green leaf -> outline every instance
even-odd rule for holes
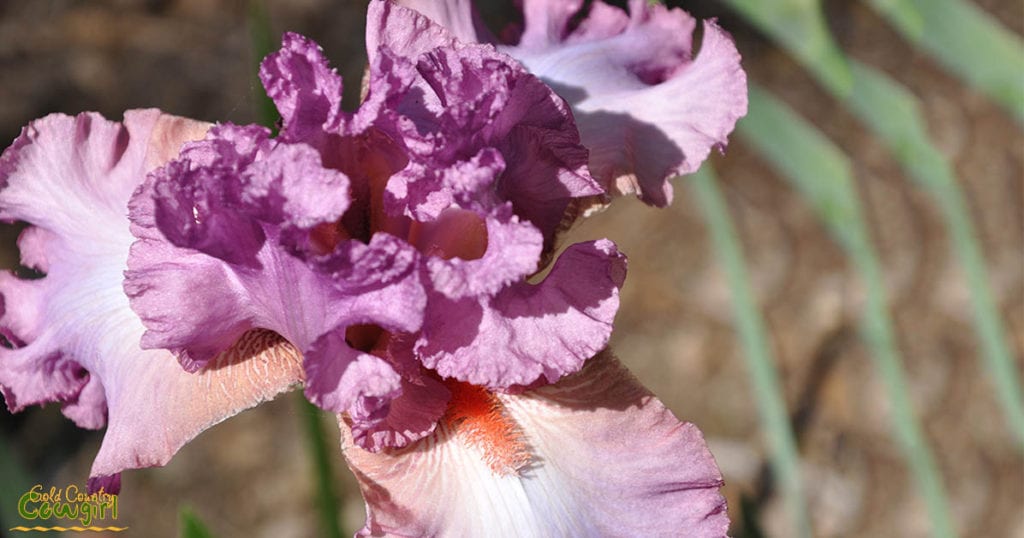
[[[179,510],[180,534],[180,538],[215,538],[205,525],[191,509],[187,507],[181,507]]]
[[[1024,65],[1024,40],[1006,28],[990,15],[972,3],[961,0],[869,0],[870,4],[898,29],[905,38],[936,57],[945,67],[984,92],[1015,115],[1019,121],[1024,122],[1024,77],[1021,70]]]
[[[340,528],[338,510],[341,500],[335,489],[332,478],[333,474],[330,454],[322,420],[322,416],[326,413],[306,400],[302,392],[296,392],[296,398],[304,423],[312,470],[316,487],[316,501],[321,524],[321,536],[328,538],[341,538],[342,534]]]
[[[276,124],[279,119],[279,114],[272,100],[266,95],[258,76],[259,65],[264,57],[273,51],[275,44],[273,40],[269,17],[264,0],[250,0],[249,7],[249,17],[250,37],[252,45],[252,52],[255,62],[252,79],[252,91],[258,122],[276,132]]]
[[[931,450],[924,437],[909,398],[906,379],[896,342],[881,267],[871,242],[851,173],[851,166],[845,155],[814,127],[781,102],[755,85],[751,84],[749,114],[738,126],[739,134],[765,157],[806,199],[844,249],[865,286],[867,293],[861,329],[891,405],[893,431],[928,510],[934,536],[955,536],[954,526],[950,518],[946,493]]]
[[[1024,397],[1004,327],[990,286],[984,257],[961,188],[948,161],[931,142],[916,99],[912,94],[885,74],[859,62],[853,62],[851,66],[855,75],[855,90],[848,101],[851,109],[868,124],[890,149],[910,177],[934,198],[942,211],[952,248],[964,270],[971,299],[975,331],[978,335],[985,364],[1007,418],[1020,446],[1024,448]]]
[[[0,528],[6,528],[20,524],[24,521],[18,513],[18,502],[22,495],[32,487],[32,483],[28,474],[2,434],[0,434],[0,474],[3,478],[0,482]]]
[[[761,420],[766,429],[772,471],[781,488],[796,536],[809,538],[811,534],[800,470],[798,450],[786,407],[785,400],[764,322],[754,298],[746,261],[724,199],[718,187],[710,164],[706,163],[697,173],[689,176],[687,180],[704,215],[712,236],[712,241],[717,258],[724,268],[729,288],[732,292],[733,314],[743,347],[748,370]]]
[[[844,55],[832,38],[817,0],[725,0],[728,4],[764,32],[780,43],[807,66],[833,91],[841,95],[847,95],[852,91],[853,81]]]
[[[842,62],[851,74],[852,91],[833,75],[837,59],[806,53],[807,46],[792,36],[825,32],[823,38],[828,44],[814,46],[842,54],[827,31],[818,0],[727,0],[730,4],[794,54],[818,79],[826,89],[842,100],[886,143],[905,171],[933,196],[942,210],[952,247],[964,269],[971,300],[975,330],[981,344],[985,364],[1010,428],[1024,448],[1024,395],[1009,348],[1008,339],[988,282],[986,266],[966,204],[950,164],[931,142],[914,96],[899,84],[877,70],[857,62]],[[893,17],[900,16],[903,30],[919,39],[935,41],[929,47],[962,49],[945,53],[958,56],[957,65],[973,63],[992,65],[970,67],[980,73],[996,73],[984,76],[985,80],[1010,80],[1008,97],[1019,103],[1024,97],[1024,78],[1020,73],[1024,51],[1018,37],[1008,34],[982,12],[951,0],[913,0],[913,4],[899,0],[876,0]],[[800,13],[788,20],[767,12],[790,9],[798,5],[804,7]],[[970,50],[982,56],[965,57],[962,50]],[[963,41],[976,38],[981,42],[974,44]],[[979,35],[987,32],[993,35],[983,38]]]

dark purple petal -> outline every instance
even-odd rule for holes
[[[89,478],[87,484],[87,489],[90,494],[94,493],[103,492],[114,494],[119,494],[121,487],[121,477],[119,472],[111,475],[94,476]]]
[[[199,251],[235,264],[259,267],[255,258],[266,238],[262,228],[244,210],[240,197],[240,189],[231,181],[236,177],[233,171],[226,169],[194,168],[187,162],[173,162],[155,173],[153,191],[156,201],[154,212],[155,223],[171,243]]]

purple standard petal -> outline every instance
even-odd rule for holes
[[[591,360],[582,371],[549,386],[515,395],[490,394],[473,387],[459,385],[446,418],[432,435],[404,449],[373,454],[353,445],[346,424],[342,424],[344,455],[357,476],[367,505],[367,521],[359,536],[678,536],[716,538],[726,536],[729,524],[724,497],[719,492],[723,479],[697,427],[679,421],[606,352]]]
[[[271,140],[263,129],[223,126],[185,149],[180,159],[154,173],[132,200],[131,217],[139,240],[132,250],[125,288],[148,329],[142,344],[174,350],[187,369],[198,369],[247,331],[266,328],[280,334],[305,353],[306,397],[324,408],[347,413],[360,446],[373,449],[404,444],[429,434],[449,398],[437,375],[473,380],[498,388],[555,380],[574,371],[607,343],[625,262],[608,241],[571,247],[544,282],[534,287],[524,281],[539,265],[571,201],[602,192],[586,171],[586,158],[564,102],[515,63],[488,46],[458,44],[428,20],[408,10],[374,2],[369,26],[382,28],[383,43],[373,59],[366,102],[352,117],[342,114],[324,94],[326,63],[316,46],[295,36],[286,37],[284,52],[267,61],[282,69],[264,69],[264,83],[275,88],[285,121],[283,137]],[[290,110],[332,111],[296,130],[289,130]],[[413,48],[437,37],[446,43],[410,58],[387,48]],[[410,343],[401,354],[382,344],[393,337]],[[411,29],[426,29],[419,37],[391,35]],[[387,212],[389,201],[409,217]]]
[[[261,64],[259,75],[269,97],[273,100],[281,115],[284,125],[283,138],[294,140],[302,140],[319,136],[341,119],[342,80],[335,70],[329,66],[319,46],[303,36],[290,32],[284,34],[282,49],[268,56]]]
[[[618,292],[625,278],[626,260],[609,240],[572,245],[561,255],[544,281],[536,285],[521,282],[507,287],[492,297],[471,297],[451,299],[435,293],[430,296],[422,334],[416,347],[423,364],[444,376],[495,389],[505,389],[518,385],[529,385],[542,379],[550,383],[580,369],[584,362],[607,345],[618,304]]]
[[[435,255],[428,258],[426,268],[435,292],[449,299],[492,296],[535,271],[542,248],[542,238],[536,228],[520,221],[511,211],[510,205],[506,204],[484,219],[469,211],[448,209],[435,221],[422,225],[414,241],[422,252]],[[478,246],[466,243],[474,237],[481,237],[486,250],[477,256]],[[459,257],[451,254],[465,254]]]
[[[443,375],[501,388],[543,380],[551,382],[575,370],[606,344],[617,303],[621,258],[610,243],[600,243],[598,259],[578,255],[589,247],[577,246],[563,260],[553,277],[537,288],[522,282],[546,256],[573,203],[602,193],[583,165],[586,158],[565,103],[543,84],[489,46],[461,43],[409,10],[384,1],[371,3],[368,19],[369,53],[373,61],[368,99],[374,99],[374,76],[383,77],[386,68],[406,72],[414,60],[415,72],[407,85],[384,85],[390,93],[377,125],[405,147],[410,163],[386,183],[385,207],[415,218],[410,239],[426,254],[431,287],[424,327],[415,350],[425,365]],[[415,234],[423,228],[442,228],[441,237],[459,236],[460,241],[443,241],[436,253]],[[465,213],[474,212],[487,231],[483,242],[472,238],[484,236]],[[444,220],[456,214],[464,222],[448,228]],[[578,285],[568,286],[568,274],[580,275]],[[519,222],[502,213],[508,203]],[[532,226],[541,233],[540,251]]]
[[[488,31],[480,19],[474,8],[472,0],[398,0],[394,2],[415,11],[419,12],[446,29],[455,38],[463,42],[471,43],[478,41],[486,41],[480,37],[488,35]]]
[[[587,151],[580,144],[579,135],[566,103],[538,79],[528,73],[516,62],[488,45],[463,44],[421,14],[385,1],[371,2],[367,30],[368,52],[376,67],[371,69],[370,99],[375,92],[375,77],[383,77],[387,67],[414,71],[408,87],[385,86],[395,111],[378,124],[408,148],[409,166],[388,183],[386,202],[390,211],[403,212],[421,221],[436,218],[440,211],[452,204],[485,212],[504,201],[512,202],[515,213],[540,229],[549,248],[568,206],[577,199],[601,195],[604,191],[587,172]]]
[[[34,404],[61,402],[65,414],[83,428],[108,427],[91,473],[90,488],[117,491],[121,470],[164,464],[186,442],[210,426],[275,395],[302,380],[299,359],[295,350],[270,333],[252,333],[211,363],[211,367],[194,375],[184,372],[168,351],[140,349],[143,328],[121,288],[132,238],[125,213],[129,196],[151,169],[175,155],[185,141],[202,137],[210,125],[147,110],[126,112],[124,124],[110,122],[93,113],[73,117],[53,115],[31,123],[0,159],[0,216],[30,223],[19,239],[25,263],[47,273],[40,280],[22,280],[9,273],[0,273],[0,292],[3,308],[0,330],[12,347],[0,349],[0,388],[9,409],[17,411]]]

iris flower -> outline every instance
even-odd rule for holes
[[[352,114],[340,110],[342,81],[314,42],[286,33],[281,49],[264,60],[259,74],[283,121],[278,137],[258,126],[207,125],[153,111],[128,111],[122,124],[93,115],[51,116],[31,123],[0,159],[0,218],[30,223],[19,240],[23,263],[46,274],[35,281],[4,275],[2,328],[10,346],[0,351],[0,387],[11,410],[56,400],[82,428],[108,427],[89,485],[116,491],[122,470],[163,464],[186,442],[212,424],[301,383],[308,400],[339,415],[343,452],[367,500],[367,536],[724,536],[728,526],[719,472],[696,426],[680,422],[606,351],[626,269],[625,257],[606,239],[570,245],[557,255],[560,235],[586,209],[616,193],[635,192],[652,203],[668,203],[667,175],[692,170],[727,134],[746,101],[734,48],[713,24],[706,27],[702,54],[690,62],[680,40],[645,63],[634,36],[690,19],[680,13],[634,4],[627,20],[599,6],[572,32],[529,11],[544,3],[527,3],[527,27],[519,46],[506,48],[472,42],[466,26],[447,30],[426,16],[386,0],[370,3],[366,38],[370,60],[361,107]],[[556,57],[584,44],[636,82],[631,87],[590,70],[578,80],[590,94],[566,101],[545,80],[561,91]],[[722,103],[676,105],[667,95],[697,100],[705,80],[723,92]],[[473,14],[457,2],[433,6],[470,21]],[[710,59],[731,50],[724,76]],[[544,19],[553,35],[530,38]],[[631,91],[644,106],[627,107]]]

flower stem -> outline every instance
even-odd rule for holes
[[[321,523],[321,536],[328,538],[341,538],[342,534],[340,529],[338,509],[341,500],[334,487],[331,459],[327,446],[327,442],[322,417],[323,411],[307,401],[301,392],[296,392],[298,403],[303,420],[306,437],[316,488],[316,502]]]

